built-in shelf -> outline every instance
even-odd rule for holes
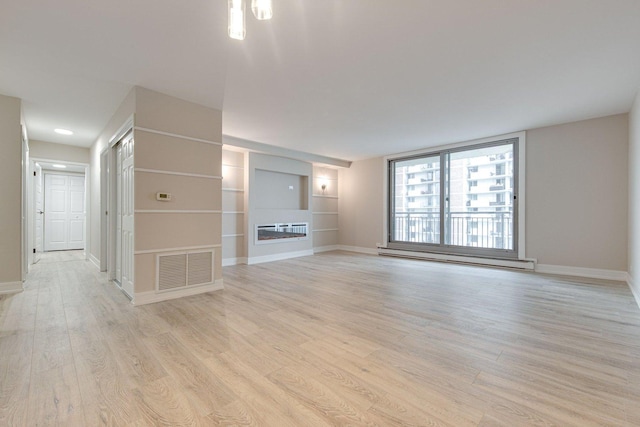
[[[231,238],[244,237],[244,234],[225,234],[227,235],[222,235],[222,238]]]
[[[314,215],[337,215],[340,213],[336,212],[313,212]]]
[[[222,191],[229,192],[244,192],[244,189],[234,188],[222,188]]]
[[[340,230],[338,229],[315,229],[311,231],[314,232],[337,232]]]
[[[327,195],[317,194],[313,194],[312,197],[324,198],[337,199],[338,199],[338,196]]]
[[[224,211],[221,213],[226,214],[243,214],[246,212],[242,211]]]

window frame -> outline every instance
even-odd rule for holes
[[[442,146],[384,157],[385,186],[384,209],[383,244],[378,246],[383,249],[396,250],[406,253],[430,253],[448,255],[478,257],[493,259],[525,259],[525,197],[526,132],[518,132],[512,134],[504,135]],[[440,156],[440,174],[441,190],[440,199],[441,213],[446,211],[445,202],[449,189],[448,175],[449,165],[442,162],[449,158],[448,154],[510,143],[513,139],[513,167],[514,171],[512,191],[515,198],[513,206],[513,232],[514,238],[513,249],[509,250],[489,248],[480,248],[442,244],[399,242],[392,240],[392,214],[395,191],[393,187],[395,169],[391,167],[394,162],[437,155]],[[440,227],[441,241],[445,242],[446,217],[442,217]]]

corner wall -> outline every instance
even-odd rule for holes
[[[640,307],[640,194],[640,90],[636,95],[634,104],[629,115],[629,156],[628,165],[629,169],[628,180],[629,185],[628,198],[629,207],[628,216],[629,220],[628,225],[628,236],[629,240],[628,253],[628,281],[637,303]]]
[[[21,191],[22,173],[21,105],[21,101],[17,98],[0,95],[0,181],[2,188],[2,201],[0,205],[0,293],[20,291],[22,287],[22,272],[21,259],[22,237],[21,233],[22,197]]]
[[[222,288],[221,218],[222,214],[221,156],[222,148],[222,112],[146,89],[138,87],[136,91],[136,107],[134,132],[135,198],[134,303],[138,305]],[[163,293],[156,292],[156,256],[177,252],[199,251],[213,249],[213,283],[199,287],[177,289]],[[156,201],[157,192],[172,193],[172,198],[170,202]]]

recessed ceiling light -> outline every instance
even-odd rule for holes
[[[67,167],[66,165],[58,164],[52,164],[52,167],[57,168],[63,169]]]
[[[62,135],[73,135],[73,132],[69,130],[60,128],[56,128],[58,129],[54,129],[55,132]]]

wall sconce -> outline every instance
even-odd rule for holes
[[[328,187],[328,179],[324,177],[320,177],[319,179],[320,189],[322,190],[322,194],[324,195],[326,190]]]

